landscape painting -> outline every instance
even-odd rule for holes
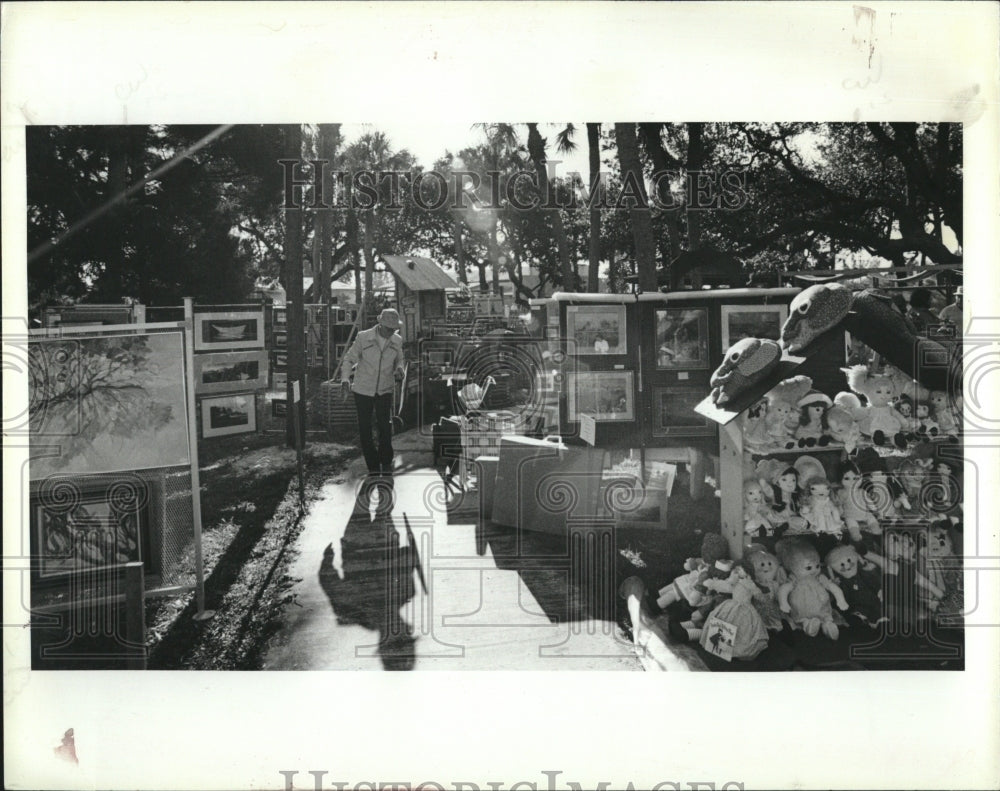
[[[251,352],[218,353],[195,356],[196,390],[199,394],[221,393],[266,387],[268,378],[268,366],[267,351]]]
[[[223,312],[200,313],[195,315],[195,351],[204,351],[226,348],[233,349],[264,348],[263,327],[264,322],[262,311],[227,311]]]
[[[206,438],[256,431],[256,400],[253,393],[205,398],[201,399],[202,429],[202,436]]]
[[[30,480],[40,480],[52,474],[115,472],[188,464],[190,460],[187,425],[183,340],[180,332],[169,332],[70,338],[30,337],[29,342],[29,398],[31,459]]]

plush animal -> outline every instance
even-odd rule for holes
[[[853,294],[851,305],[841,324],[852,336],[871,347],[878,349],[882,357],[930,390],[949,390],[949,383],[960,382],[962,378],[961,354],[953,354],[938,342],[920,336],[913,325],[892,303],[892,299],[869,289]]]
[[[812,447],[818,444],[824,446],[830,443],[832,439],[829,433],[827,414],[832,405],[831,399],[820,391],[810,390],[807,394],[798,400],[797,405],[800,410],[800,416],[794,435],[800,447]]]
[[[951,436],[957,436],[959,432],[960,423],[955,414],[949,401],[948,394],[943,391],[931,391],[930,398],[931,413],[943,434]]]
[[[918,570],[931,583],[941,590],[944,595],[938,599],[930,598],[927,602],[939,618],[947,618],[953,624],[960,621],[964,610],[964,587],[960,556],[956,552],[957,534],[950,520],[942,519],[933,523],[928,530],[924,543],[918,554]]]
[[[787,580],[787,574],[780,564],[776,556],[759,544],[752,544],[744,553],[743,564],[761,592],[760,596],[754,598],[754,602],[768,630],[780,631],[783,627],[782,614],[777,601],[778,590]]]
[[[767,423],[768,433],[773,445],[782,448],[795,448],[794,432],[798,426],[800,413],[797,403],[812,387],[811,377],[801,375],[784,380],[774,387],[767,395],[768,405]]]
[[[882,599],[882,575],[876,564],[867,561],[859,555],[856,549],[850,545],[840,545],[829,551],[824,560],[832,579],[839,585],[849,606],[849,612],[857,617],[864,623],[874,628],[880,623],[888,620],[884,613]]]
[[[870,438],[875,445],[882,445],[892,441],[897,447],[907,448],[907,440],[902,420],[890,404],[896,396],[896,383],[892,376],[885,374],[871,374],[867,365],[857,365],[842,369],[846,376],[848,384],[852,391],[865,397],[867,405],[859,408],[855,413],[861,433]]]
[[[850,289],[839,283],[816,284],[800,292],[793,300],[790,306],[789,315],[782,328],[780,343],[792,353],[800,352],[822,334],[838,325],[846,316],[852,304],[852,295]]]
[[[729,558],[728,544],[720,533],[708,533],[703,538],[700,557],[690,558],[685,561],[684,567],[687,572],[659,590],[657,603],[662,609],[682,599],[693,607],[697,607],[703,603],[705,595],[704,581],[711,576],[726,576],[731,571],[732,562]]]
[[[821,629],[828,638],[836,640],[839,636],[839,630],[834,620],[830,597],[834,598],[840,610],[847,610],[849,606],[841,589],[833,582],[822,574],[819,554],[809,541],[801,537],[782,538],[776,545],[777,555],[789,575],[789,580],[779,588],[778,597],[780,610],[789,615],[791,621],[809,636],[816,636]]]
[[[731,346],[722,363],[712,375],[710,381],[712,401],[718,406],[723,406],[764,378],[778,365],[782,353],[779,344],[771,340],[755,338],[744,338]]]

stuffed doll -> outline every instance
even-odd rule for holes
[[[783,627],[782,614],[777,600],[778,590],[788,579],[776,556],[758,544],[752,544],[744,554],[743,563],[761,592],[760,596],[754,597],[753,601],[767,629],[773,631],[781,631]]]
[[[782,381],[768,393],[767,429],[772,445],[781,448],[792,448],[796,447],[795,432],[798,426],[800,413],[797,403],[812,387],[812,379],[806,376],[797,376]]]
[[[870,438],[875,445],[882,445],[892,442],[899,448],[907,448],[907,441],[902,420],[890,404],[897,394],[895,380],[890,374],[870,374],[868,366],[858,365],[843,369],[849,386],[853,392],[865,397],[867,405],[859,408],[855,414],[861,433]]]
[[[789,581],[779,588],[778,599],[781,611],[789,615],[791,622],[810,636],[816,636],[821,629],[828,638],[836,640],[839,636],[839,630],[834,620],[830,597],[834,598],[840,610],[847,610],[849,606],[840,587],[821,574],[821,564],[818,552],[807,540],[800,537],[789,537],[777,542],[777,555],[789,575]]]
[[[812,447],[818,444],[824,446],[830,443],[831,439],[827,418],[827,412],[832,405],[831,399],[820,391],[811,390],[796,402],[800,410],[798,424],[795,430],[794,435],[798,442],[799,447]]]
[[[744,484],[744,533],[746,544],[751,543],[751,539],[767,539],[774,535],[775,527],[782,523],[782,518],[774,512],[765,495],[764,487],[758,479],[747,479]]]
[[[933,462],[932,458],[920,458],[913,456],[902,460],[895,470],[893,477],[900,485],[906,497],[908,508],[902,516],[928,516],[929,501],[926,495],[928,491],[927,484]]]
[[[714,590],[727,595],[707,616],[704,626],[697,635],[700,643],[705,650],[715,655],[733,659],[753,660],[768,646],[768,632],[759,612],[752,602],[763,594],[743,568],[737,565],[726,580],[711,580],[707,582]]]
[[[849,455],[855,450],[861,438],[861,433],[853,413],[845,407],[835,403],[826,413],[826,420],[829,434],[834,442],[842,444]]]
[[[930,399],[931,414],[938,425],[942,433],[949,436],[958,436],[960,423],[955,414],[949,401],[947,393],[943,391],[932,391],[930,394]]]
[[[941,432],[938,424],[931,415],[929,402],[920,401],[915,403],[914,407],[915,417],[918,425],[916,431],[919,437],[933,438],[937,437]]]
[[[894,402],[893,406],[897,413],[903,425],[903,430],[909,434],[916,434],[918,422],[914,413],[913,402],[910,396],[901,393]]]
[[[766,399],[762,399],[746,410],[743,416],[743,439],[745,448],[752,451],[761,451],[770,447],[773,443],[768,433],[767,417],[768,411],[768,403]]]
[[[955,625],[960,623],[964,610],[964,585],[960,554],[955,551],[958,536],[950,520],[942,518],[931,525],[918,555],[918,571],[944,593],[938,600],[932,597],[926,601],[938,617],[948,621],[945,625]]]
[[[832,499],[828,480],[823,476],[814,476],[805,481],[804,489],[806,493],[802,500],[801,513],[809,525],[809,530],[821,539],[820,551],[827,549],[827,544],[833,545],[842,538],[844,530],[844,522],[839,509]]]
[[[849,606],[848,612],[873,629],[879,624],[888,620],[884,613],[882,598],[882,573],[875,563],[868,562],[858,554],[857,550],[851,545],[840,545],[830,550],[824,559],[832,580],[839,585]]]
[[[926,618],[932,601],[942,599],[946,591],[927,578],[919,569],[915,541],[909,530],[893,530],[887,532],[885,540],[887,558],[895,564],[896,573],[887,575],[884,596],[887,615],[892,619],[902,620],[911,624],[916,620]]]
[[[863,475],[861,486],[867,497],[871,511],[879,521],[899,518],[902,514],[911,510],[911,504],[905,492],[896,479],[889,474],[885,460],[872,449],[866,449],[871,452],[857,459],[857,464]]]
[[[847,462],[842,469],[840,475],[840,487],[836,497],[844,522],[852,541],[861,542],[867,538],[874,539],[875,545],[880,547],[882,530],[876,515],[872,509],[870,500],[863,486],[863,480],[861,472],[853,462]]]
[[[769,478],[772,485],[772,510],[778,518],[776,536],[789,531],[793,533],[804,532],[807,528],[807,523],[800,513],[799,476],[798,470],[793,466],[782,467],[777,465]]]
[[[728,544],[721,534],[711,533],[704,536],[701,547],[701,557],[686,559],[684,566],[687,573],[678,577],[672,582],[659,590],[657,603],[662,610],[671,604],[682,599],[694,608],[704,604],[706,590],[703,583],[707,578],[727,576],[732,567],[732,562],[729,558]]]

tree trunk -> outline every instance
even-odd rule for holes
[[[587,291],[593,293],[599,292],[599,274],[601,243],[601,211],[599,207],[602,201],[603,187],[600,177],[600,123],[587,123],[590,187],[591,206],[589,214],[590,228],[588,255],[589,262]]]
[[[688,135],[687,170],[691,190],[697,190],[697,175],[703,169],[705,154],[703,139],[703,123],[687,123]],[[686,213],[688,225],[688,249],[692,251],[700,249],[702,245],[702,216],[700,210],[693,210],[688,206]]]
[[[331,376],[331,357],[332,333],[330,304],[331,300],[330,280],[331,254],[333,245],[332,234],[333,221],[332,209],[320,210],[320,237],[321,241],[319,281],[317,291],[320,303],[324,305],[324,341],[323,346],[325,379]],[[339,124],[320,124],[319,129],[320,138],[319,149],[320,159],[325,161],[322,202],[329,204],[333,199],[332,178],[330,173],[339,138]]]
[[[459,282],[468,285],[468,277],[466,269],[463,236],[463,222],[459,216],[454,214],[452,224],[452,230],[457,262],[456,264]]]
[[[488,253],[490,263],[492,279],[492,290],[495,295],[501,295],[499,279],[499,272],[500,268],[498,242],[497,237],[497,221],[494,217],[494,219],[487,237]]]
[[[527,123],[529,132],[527,141],[528,151],[536,170],[543,205],[553,205],[550,210],[564,291],[576,291],[576,278],[571,264],[563,221],[560,210],[554,207],[554,199],[552,186],[549,181],[546,166],[545,143],[538,130],[537,123]]]
[[[290,447],[295,447],[296,427],[294,417],[297,412],[299,417],[298,428],[303,446],[305,442],[305,405],[304,390],[297,409],[292,409],[293,383],[299,381],[299,387],[304,389],[305,358],[304,339],[303,276],[302,213],[300,208],[285,210],[286,231],[285,238],[284,263],[288,329],[287,338],[287,375],[286,396],[288,405],[286,423],[286,441]],[[286,126],[285,157],[289,159],[299,159],[301,155],[301,126],[295,124]]]
[[[364,275],[365,293],[364,297],[366,307],[371,307],[374,294],[374,272],[375,268],[374,253],[374,210],[368,210],[365,216],[363,231],[364,242],[363,250],[365,270]]]
[[[107,298],[119,301],[125,294],[126,250],[128,241],[126,201],[122,200],[109,212],[105,221],[109,244],[105,272],[103,276],[100,291],[107,293]],[[113,200],[123,195],[128,187],[129,135],[128,127],[117,127],[109,137],[108,160],[108,200]]]
[[[615,134],[623,181],[629,173],[638,186],[640,205],[629,209],[633,233],[639,288],[645,292],[656,292],[658,288],[657,275],[655,267],[655,246],[650,213],[639,155],[635,124],[615,124]]]

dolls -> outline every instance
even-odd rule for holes
[[[702,583],[712,575],[725,576],[731,571],[732,563],[728,558],[729,553],[727,541],[719,533],[711,533],[704,536],[701,547],[701,557],[686,559],[684,567],[687,572],[659,590],[657,603],[662,609],[677,601],[684,599],[694,608],[704,603],[706,589]]]
[[[837,494],[837,503],[851,539],[856,542],[862,542],[866,536],[876,539],[876,544],[880,544],[882,530],[863,485],[862,473],[853,462],[847,462],[841,471],[840,478],[840,488]]]
[[[963,576],[960,556],[956,556],[955,547],[958,537],[950,520],[940,519],[931,525],[918,555],[918,571],[944,593],[939,599],[931,598],[927,602],[939,618],[947,618],[950,626],[961,622],[964,607],[963,598]]]
[[[931,414],[938,425],[942,433],[949,436],[957,436],[959,432],[959,427],[960,423],[956,417],[948,398],[947,392],[942,391],[932,391],[930,394],[930,400]]]
[[[914,619],[921,619],[927,617],[930,602],[935,599],[939,600],[944,597],[946,591],[925,576],[918,567],[915,540],[908,530],[894,530],[887,533],[885,541],[888,560],[894,561],[896,573],[887,576],[884,597],[887,615],[892,619],[899,619],[912,624]]]
[[[938,424],[931,415],[930,410],[930,405],[925,401],[917,401],[914,406],[915,418],[918,424],[916,431],[919,437],[934,438],[940,434],[940,429]]]
[[[782,448],[792,448],[796,446],[795,433],[798,426],[800,413],[797,403],[812,388],[812,380],[806,376],[798,376],[782,381],[768,393],[767,429],[772,445]]]
[[[806,494],[802,501],[801,513],[808,523],[810,531],[823,539],[821,549],[827,549],[825,545],[835,543],[841,539],[844,529],[844,523],[839,509],[831,498],[830,485],[827,479],[821,476],[814,476],[806,480],[804,487]]]
[[[800,412],[799,421],[794,433],[800,447],[811,447],[815,445],[827,445],[831,440],[828,423],[826,417],[827,411],[832,405],[831,398],[816,390],[811,390],[796,402]]]
[[[782,614],[777,601],[778,590],[787,580],[786,573],[775,556],[759,544],[753,544],[747,550],[743,559],[744,566],[751,575],[761,594],[752,599],[765,625],[768,630],[779,631],[783,629]]]
[[[773,536],[775,527],[782,522],[781,517],[775,513],[767,501],[762,483],[756,479],[747,479],[744,484],[744,530],[745,540],[748,545],[752,539],[766,539]]]
[[[830,598],[832,594],[840,610],[847,610],[849,606],[840,587],[821,574],[821,565],[818,552],[808,541],[800,537],[789,537],[777,542],[777,555],[789,575],[789,580],[778,589],[778,600],[781,611],[788,614],[792,622],[810,636],[816,636],[821,629],[826,636],[835,640],[839,637],[839,629],[834,621]]]
[[[766,399],[762,399],[746,410],[743,417],[743,439],[745,448],[759,451],[771,447],[772,441],[768,433],[767,419],[768,409],[768,403]]]
[[[842,444],[849,455],[857,446],[861,436],[858,425],[853,413],[848,408],[835,403],[825,414],[829,434],[833,441]]]
[[[768,634],[765,625],[753,602],[762,593],[742,567],[736,566],[726,580],[712,580],[706,583],[718,592],[730,594],[731,598],[724,599],[711,611],[698,635],[702,647],[710,653],[728,659],[753,660],[768,646]]]
[[[794,533],[803,532],[807,526],[805,519],[800,515],[800,502],[798,486],[799,476],[798,472],[794,466],[789,466],[784,468],[778,467],[772,478],[773,503],[772,510],[778,518],[778,533],[790,532]]]
[[[868,366],[858,365],[843,369],[847,377],[848,384],[852,391],[866,398],[868,404],[858,409],[855,414],[861,433],[870,438],[875,445],[882,445],[892,442],[899,448],[907,448],[907,441],[904,431],[904,425],[899,415],[890,404],[897,394],[896,380],[889,374],[874,374],[869,372]]]
[[[912,399],[906,394],[900,394],[892,405],[896,411],[903,426],[903,430],[910,434],[915,434],[918,426],[918,422],[914,412],[914,407]]]
[[[852,545],[840,545],[827,552],[825,563],[830,573],[831,579],[839,585],[849,605],[849,613],[865,624],[873,628],[889,619],[884,614],[882,599],[882,575],[877,565],[862,558]]]
[[[866,495],[870,509],[880,523],[885,520],[899,518],[903,513],[911,510],[911,504],[905,492],[896,479],[888,473],[886,462],[871,448],[868,453],[857,460],[858,466],[863,474],[862,488]]]

